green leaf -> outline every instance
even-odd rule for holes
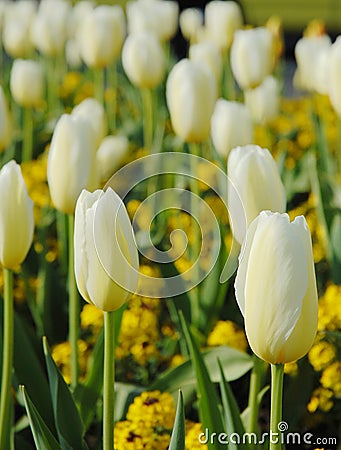
[[[63,450],[80,449],[88,449],[83,439],[85,430],[76,405],[70,390],[65,382],[54,361],[49,350],[46,338],[44,338],[43,341],[44,351],[48,374],[51,395],[56,427],[60,444]]]
[[[170,444],[168,450],[185,450],[185,416],[183,398],[181,390],[179,390],[177,408],[176,413],[173,430],[172,432]]]
[[[213,433],[218,433],[214,436],[221,436],[224,432],[224,428],[221,410],[219,408],[220,402],[214,385],[211,380],[203,358],[197,345],[182,315],[180,315],[183,329],[190,352],[193,365],[195,370],[197,383],[197,393],[199,404],[199,413],[203,429],[208,431],[209,435],[213,437]],[[209,450],[213,450],[226,449],[226,446],[220,443],[218,439],[209,439],[207,443]]]
[[[244,427],[247,427],[250,417],[250,408],[249,406],[242,412],[241,416],[242,422]],[[258,392],[257,397],[258,408],[264,396],[268,391],[270,387],[270,386],[266,385],[262,390]]]
[[[240,412],[235,398],[233,393],[228,383],[225,378],[223,368],[219,359],[218,360],[218,364],[220,371],[221,380],[220,381],[220,387],[224,414],[226,430],[228,437],[235,433],[242,439],[245,433],[245,430],[240,416]],[[249,445],[243,443],[237,444],[229,441],[229,449],[234,450],[239,450],[248,449]]]
[[[26,391],[24,386],[20,386],[20,390],[22,394],[24,400],[25,406],[34,440],[37,450],[62,450],[56,439],[40,415],[30,398]]]
[[[224,375],[227,381],[232,381],[238,379],[246,373],[252,368],[253,364],[252,358],[247,354],[230,347],[224,346],[219,346],[203,351],[202,357],[209,372],[210,377],[213,382],[219,382],[220,378],[220,373],[217,358],[219,358],[224,368]],[[154,383],[153,382],[149,389],[158,389],[162,391],[175,392],[179,389],[187,389],[188,395],[195,390],[195,386],[196,380],[194,371],[190,360],[186,360],[185,362],[178,366],[162,373]]]
[[[332,261],[332,276],[334,284],[341,284],[341,211],[338,211],[335,215],[331,225],[330,236],[333,256]]]

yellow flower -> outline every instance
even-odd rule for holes
[[[103,325],[103,312],[98,308],[91,304],[85,304],[80,314],[81,326],[84,330],[90,328],[95,335],[99,332]]]
[[[330,284],[327,288],[324,295],[320,298],[319,302],[318,323],[318,330],[322,331],[325,330],[337,330],[341,329],[341,286]]]
[[[284,373],[289,375],[294,376],[298,373],[298,366],[297,362],[292,362],[290,363],[286,363],[284,366]]]
[[[336,361],[325,369],[322,373],[320,380],[321,385],[325,388],[329,389],[334,392],[335,396],[341,396],[341,361]]]
[[[311,398],[307,406],[307,408],[310,413],[314,413],[318,408],[322,411],[327,412],[333,407],[333,403],[332,399],[333,397],[333,393],[331,390],[320,387],[313,391]]]
[[[327,367],[335,358],[336,354],[336,350],[333,344],[325,341],[320,341],[315,344],[310,350],[308,354],[308,358],[310,363],[313,367],[315,371],[320,371]]]
[[[70,343],[67,341],[55,345],[52,349],[52,356],[56,364],[59,368],[66,382],[70,383],[71,379],[70,358],[71,350]],[[79,363],[81,374],[81,376],[84,376],[86,372],[87,364],[89,353],[88,344],[82,340],[78,340],[78,345]]]
[[[185,449],[188,450],[207,450],[207,447],[208,448],[206,444],[202,444],[199,440],[199,435],[203,432],[202,428],[202,424],[190,421],[186,421],[186,428],[185,445]]]
[[[244,331],[231,321],[227,320],[228,321],[218,321],[213,329],[209,335],[207,339],[207,345],[212,346],[226,345],[237,349],[241,351],[246,351],[248,346]]]

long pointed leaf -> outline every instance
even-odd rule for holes
[[[56,427],[60,444],[63,450],[80,449],[86,449],[87,447],[83,439],[85,430],[77,408],[69,388],[65,382],[54,361],[49,350],[46,338],[43,339],[44,351],[48,374]]]
[[[199,403],[199,411],[203,429],[208,431],[209,437],[217,436],[223,436],[224,430],[223,420],[221,411],[218,406],[220,403],[215,387],[211,380],[203,358],[195,341],[182,315],[180,315],[181,320],[184,333],[190,352],[196,375],[197,385],[197,392]],[[226,449],[226,445],[221,444],[218,438],[209,438],[207,444],[209,450],[217,450]]]
[[[20,389],[23,396],[24,402],[30,425],[34,440],[37,450],[62,450],[56,439],[47,426],[38,412],[26,391],[24,386],[21,386]]]
[[[168,450],[185,450],[185,418],[183,398],[181,390],[179,390],[177,408],[176,413],[173,430],[172,432],[170,444]]]

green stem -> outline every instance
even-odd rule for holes
[[[114,310],[109,312],[104,312],[104,362],[103,395],[103,450],[112,450],[114,441],[114,393],[115,371],[114,349],[115,347],[115,314]]]
[[[71,350],[71,357],[70,361],[71,373],[71,386],[74,390],[77,385],[79,373],[78,354],[79,321],[79,297],[75,279],[74,268],[74,215],[70,214],[68,217],[69,237],[68,235],[69,249],[69,271],[68,275],[69,295],[69,338]]]
[[[151,89],[143,88],[141,91],[143,111],[143,126],[144,144],[144,148],[151,152],[153,143],[153,102],[152,93]]]
[[[340,178],[341,176],[341,116],[338,116],[338,139],[336,151],[337,159],[337,172]]]
[[[32,160],[33,150],[33,112],[31,108],[23,108],[23,135],[22,158],[22,162],[27,162]]]
[[[57,91],[58,89],[55,62],[54,58],[51,57],[46,59],[47,69],[47,94],[48,112],[51,117],[58,115],[58,109],[59,111]]]
[[[110,97],[110,101],[107,102],[107,114],[109,122],[109,126],[111,133],[115,132],[117,125],[117,96],[118,92],[117,85],[117,62],[115,62],[110,68],[107,73],[108,77],[108,84],[112,91],[112,100]]]
[[[235,82],[231,67],[230,56],[230,52],[228,51],[225,56],[224,60],[223,79],[223,93],[225,98],[229,100],[235,100],[236,98],[236,93]]]
[[[94,70],[94,93],[95,97],[98,101],[100,103],[104,106],[104,101],[105,81],[105,69],[103,68],[97,68],[95,69]]]
[[[1,387],[0,410],[0,448],[3,449],[7,448],[10,430],[11,427],[9,423],[11,400],[11,385],[13,358],[14,319],[13,294],[13,274],[11,270],[4,268],[4,305],[3,328],[3,353]]]
[[[259,406],[258,395],[260,391],[262,383],[262,377],[263,373],[262,369],[263,363],[255,354],[253,358],[254,365],[251,373],[250,382],[249,394],[248,405],[250,409],[250,413],[249,418],[247,430],[250,433],[258,433],[258,418]],[[253,443],[250,450],[256,447]]]
[[[283,390],[284,364],[271,364],[271,404],[270,427],[270,445],[269,450],[281,450],[282,446],[281,441],[281,433],[279,430],[278,426],[282,419],[282,410]]]

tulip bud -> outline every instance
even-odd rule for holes
[[[0,153],[10,144],[12,136],[12,130],[10,117],[6,99],[2,86],[0,86]]]
[[[183,10],[180,14],[179,20],[179,24],[181,32],[184,38],[191,43],[196,41],[198,31],[203,24],[204,20],[204,16],[202,10],[198,8],[187,8]]]
[[[74,213],[76,202],[78,197],[83,189],[89,187],[89,184],[94,184],[94,170],[96,170],[95,159],[96,148],[93,139],[92,131],[89,127],[88,122],[80,117],[64,114],[58,121],[53,134],[48,156],[47,177],[52,200],[56,208],[62,212],[68,214]],[[93,188],[98,186],[90,186]]]
[[[10,78],[10,87],[11,93],[15,101],[22,107],[33,108],[41,106],[44,99],[44,75],[42,67],[38,62],[31,60],[16,59],[12,66]]]
[[[247,228],[262,210],[270,210],[274,212],[285,212],[286,208],[286,193],[279,174],[276,163],[268,150],[255,145],[248,145],[243,147],[237,147],[231,151],[228,160],[228,209],[234,225],[233,233],[237,241],[242,244],[246,231],[244,227],[243,217],[239,217],[240,211],[240,200],[243,206],[246,217]]]
[[[317,328],[317,292],[310,233],[305,218],[301,216],[297,217],[291,223],[288,215],[264,211],[253,221],[248,230],[241,252],[240,260],[235,283],[236,298],[240,309],[244,317],[246,333],[250,345],[254,353],[259,357],[272,364],[280,364],[292,362],[304,356],[312,346]]]
[[[277,117],[279,111],[280,101],[280,89],[278,80],[272,76],[268,76],[259,86],[253,89],[249,89],[244,92],[245,103],[249,110],[254,121],[259,124],[266,125]]]
[[[215,80],[211,72],[201,64],[196,63],[188,59],[183,59],[174,65],[168,77],[166,87],[166,98],[169,111],[174,132],[186,142],[200,142],[208,139],[210,132],[210,122],[217,96],[217,89]]]
[[[218,153],[224,158],[226,158],[231,150],[239,145],[253,144],[253,125],[250,113],[246,106],[240,102],[230,101],[221,98],[217,100],[211,120],[211,135],[213,143]]]
[[[189,59],[195,62],[204,64],[211,71],[215,78],[218,86],[220,85],[222,74],[222,69],[223,63],[222,59],[221,54],[216,46],[212,42],[208,41],[204,41],[190,46],[189,51]]]
[[[79,197],[76,205],[74,242],[75,256],[75,276],[79,292],[86,301],[93,304],[103,311],[111,311],[116,310],[128,300],[137,287],[139,265],[138,255],[131,224],[123,202],[112,189],[108,188],[105,192],[100,190],[90,193],[84,190]]]
[[[338,37],[331,47],[330,58],[329,87],[329,92],[330,100],[335,111],[340,118],[341,116],[341,88],[340,84],[341,70],[341,38]]]
[[[106,5],[100,5],[87,13],[81,26],[79,39],[80,45],[80,50],[82,58],[88,67],[95,68],[103,68],[107,67],[115,61],[120,55],[123,43],[126,33],[126,26],[124,13],[121,7],[117,5],[112,6]]]
[[[309,91],[313,91],[316,85],[315,78],[315,74],[319,55],[330,48],[331,44],[330,38],[326,34],[321,36],[316,36],[304,37],[298,40],[295,47],[295,55],[297,66],[297,70],[295,74],[294,81],[295,86],[301,89]]]
[[[274,62],[272,34],[266,27],[259,27],[254,29],[238,30],[235,33],[233,43],[231,49],[231,66],[233,74],[237,82],[241,89],[253,88],[259,85],[272,71]]]
[[[129,144],[128,139],[124,136],[106,136],[101,143],[97,151],[96,155],[99,173],[100,181],[107,181],[114,173],[119,167],[122,163],[124,159],[127,155],[129,150]]]
[[[205,26],[208,32],[208,36],[223,53],[230,49],[233,39],[235,31],[242,27],[243,20],[241,10],[239,4],[233,1],[225,1],[215,0],[208,3],[205,8]]]
[[[32,24],[31,35],[35,46],[39,52],[46,56],[52,57],[61,54],[64,50],[68,34],[68,21],[71,10],[71,6],[69,2],[65,0],[43,0],[40,3],[38,12]]]
[[[149,32],[144,32],[142,33],[135,33],[128,36],[124,44],[122,54],[122,61],[123,67],[131,83],[140,88],[153,88],[160,84],[165,74],[166,62],[164,52],[160,42],[154,34]]]
[[[0,208],[0,261],[3,266],[8,269],[15,269],[18,265],[22,263],[26,256],[32,243],[34,230],[33,202],[28,195],[20,167],[14,160],[12,160],[4,165],[0,172],[0,193],[1,197]]]
[[[96,148],[97,148],[104,137],[107,133],[107,123],[106,114],[103,105],[94,98],[87,98],[73,108],[72,113],[72,117],[79,117],[87,121],[88,125],[92,132]]]

